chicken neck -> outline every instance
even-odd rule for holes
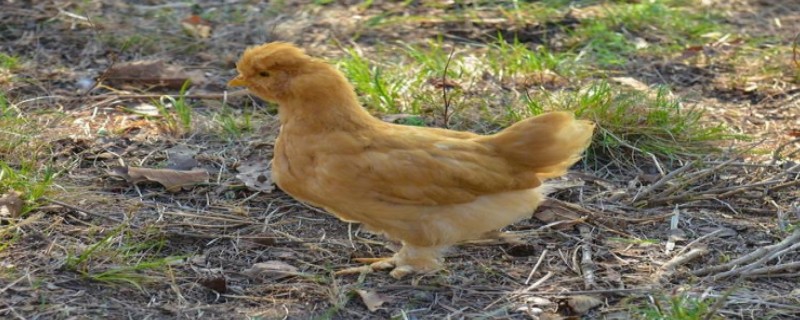
[[[290,98],[279,102],[279,116],[283,130],[298,130],[303,133],[322,133],[336,131],[350,131],[363,130],[382,123],[382,122],[371,116],[359,103],[353,88],[342,74],[335,69],[322,67],[312,74],[296,81],[294,94]]]

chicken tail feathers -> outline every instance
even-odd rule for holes
[[[555,177],[565,174],[568,168],[580,159],[582,153],[590,144],[594,129],[594,124],[589,121],[575,119],[573,113],[563,112],[552,112],[521,121],[496,134],[479,138],[479,140],[497,150],[501,155],[515,166],[519,166],[522,171],[533,172],[540,178],[548,178]]]

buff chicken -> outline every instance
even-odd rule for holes
[[[389,275],[399,278],[415,272],[429,272],[442,268],[444,249],[463,241],[474,239],[530,216],[543,199],[542,184],[545,179],[563,175],[581,156],[590,143],[594,127],[590,121],[576,120],[570,112],[553,112],[523,120],[495,134],[485,135],[435,128],[408,126],[388,123],[372,117],[359,103],[354,89],[343,74],[329,63],[309,56],[290,43],[274,42],[248,48],[237,63],[238,76],[228,82],[229,86],[243,86],[260,98],[278,104],[281,129],[275,145],[272,176],[276,184],[295,199],[324,209],[344,221],[360,223],[369,230],[401,242],[402,248],[391,257],[361,260],[370,263],[370,269],[392,269]]]

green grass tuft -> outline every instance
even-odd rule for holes
[[[712,306],[714,305],[715,300],[704,300],[696,298],[686,294],[677,294],[667,297],[653,298],[648,306],[639,307],[632,310],[633,315],[639,316],[635,318],[646,320],[707,320],[722,319],[721,316],[713,314]]]
[[[684,106],[679,100],[670,97],[668,89],[662,87],[657,90],[654,95],[643,92],[613,88],[606,82],[597,82],[563,102],[559,109],[573,110],[578,117],[592,120],[597,123],[597,133],[593,149],[606,149],[605,153],[618,154],[620,148],[627,148],[669,158],[680,156],[697,156],[715,149],[710,142],[734,139],[744,139],[745,137],[732,134],[721,124],[708,124],[703,122],[703,110]]]
[[[0,159],[0,195],[13,190],[21,193],[24,202],[21,214],[25,214],[38,207],[37,200],[46,195],[53,183],[56,171],[48,166],[40,167],[32,161],[28,161],[17,164],[15,168],[4,161]]]
[[[78,273],[88,279],[107,283],[127,285],[143,290],[143,285],[164,278],[154,274],[165,273],[169,266],[183,260],[186,256],[170,256],[155,258],[161,254],[166,242],[155,229],[133,230],[125,222],[107,233],[97,242],[76,254],[69,253],[65,263],[64,268]]]

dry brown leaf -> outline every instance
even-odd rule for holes
[[[243,182],[249,189],[266,193],[271,193],[275,188],[274,184],[271,177],[270,161],[257,159],[241,163],[237,168],[238,173],[235,177]]]
[[[17,218],[21,215],[22,211],[23,202],[21,198],[21,193],[12,190],[0,197],[0,218]]]
[[[575,314],[580,315],[586,314],[590,310],[603,304],[603,300],[590,296],[582,295],[578,295],[567,298],[566,303]]]
[[[197,15],[191,15],[185,19],[181,20],[181,25],[184,31],[189,35],[198,38],[204,39],[209,38],[212,31],[212,24],[208,21]]]
[[[626,85],[636,90],[643,91],[649,91],[650,89],[648,85],[636,79],[629,77],[612,77],[611,80],[621,84]]]
[[[388,299],[382,295],[378,294],[377,292],[365,290],[357,289],[359,290],[355,290],[362,300],[362,301],[370,312],[374,312],[378,310],[385,302],[388,302]]]
[[[540,205],[540,209],[533,214],[533,218],[549,224],[553,223],[564,222],[553,226],[554,229],[563,230],[571,228],[575,225],[584,221],[584,219],[578,214],[553,203],[545,201]]]
[[[186,72],[183,68],[176,66],[167,64],[163,61],[159,60],[145,60],[123,63],[119,63],[112,66],[108,69],[104,75],[104,80],[116,85],[125,84],[132,85],[156,87],[161,87],[173,89],[180,89],[187,80],[195,84],[205,81],[201,73],[192,73]]]
[[[224,277],[220,276],[221,277],[202,279],[198,282],[204,286],[221,294],[227,293],[227,282]]]
[[[282,261],[274,260],[268,261],[254,264],[252,267],[242,271],[242,274],[255,278],[264,276],[269,277],[291,275],[295,275],[299,273],[297,267],[288,264]]]
[[[110,175],[120,177],[132,184],[136,184],[142,182],[156,182],[162,185],[170,192],[179,192],[183,187],[187,187],[207,182],[209,178],[208,172],[201,169],[196,169],[188,171],[181,171],[169,169],[155,169],[136,167],[118,167],[109,172]]]

